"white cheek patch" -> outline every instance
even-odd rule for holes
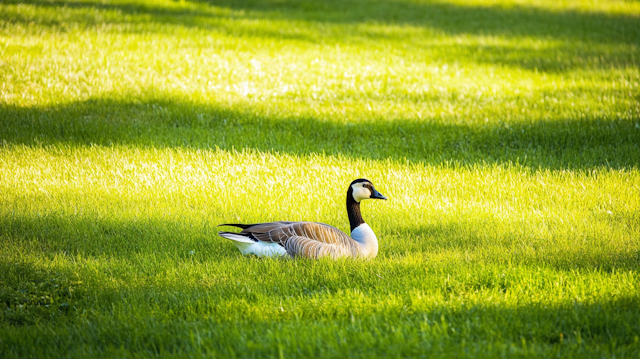
[[[353,190],[353,197],[356,202],[360,202],[365,199],[369,199],[371,195],[371,193],[369,189],[365,187],[361,184],[356,184],[352,186]]]

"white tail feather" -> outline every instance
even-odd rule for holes
[[[243,243],[252,244],[256,243],[255,241],[251,240],[251,239],[241,235],[227,232],[218,232],[221,237],[229,239],[233,241]]]
[[[243,254],[254,254],[260,256],[271,256],[273,257],[286,256],[287,252],[283,247],[276,243],[270,243],[259,241],[254,241],[244,236],[238,234],[227,232],[219,232],[219,236],[232,240],[233,242]]]

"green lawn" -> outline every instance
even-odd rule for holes
[[[0,3],[0,358],[91,357],[305,357],[639,358],[640,347],[640,2],[627,0],[397,0],[23,1],[7,0]],[[348,183],[359,177],[369,178],[389,200],[363,203],[363,216],[378,235],[381,250],[375,260],[276,260],[242,256],[231,242],[216,235],[219,223],[309,219],[349,230],[344,201]]]

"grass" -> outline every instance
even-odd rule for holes
[[[498,357],[638,357],[640,350],[640,108],[640,3],[629,1],[450,0],[304,1],[6,1],[0,6],[0,357]],[[234,245],[217,236],[217,223],[283,220],[317,220],[348,231],[343,195],[350,180],[366,176],[390,201],[363,204],[363,215],[380,239],[380,255],[373,261],[289,261],[241,257]]]

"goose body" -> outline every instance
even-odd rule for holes
[[[281,256],[317,258],[328,257],[334,258],[349,257],[374,258],[378,251],[378,242],[375,233],[363,220],[360,211],[360,201],[367,199],[387,199],[374,188],[372,183],[365,179],[357,179],[351,183],[347,192],[347,211],[351,227],[351,237],[334,227],[326,224],[313,222],[293,222],[285,221],[251,224],[223,224],[219,226],[234,226],[242,229],[240,233],[228,232],[219,232],[220,236],[232,240],[241,252],[246,255],[253,254],[259,256],[277,257]]]

